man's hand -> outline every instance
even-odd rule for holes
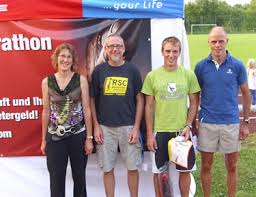
[[[181,136],[184,136],[184,141],[187,141],[189,139],[190,135],[190,128],[187,126],[186,125],[182,131]]]
[[[152,135],[148,136],[147,137],[147,146],[149,151],[151,151],[156,152],[157,146],[157,144],[154,136],[152,132]]]
[[[138,143],[139,139],[139,129],[133,127],[130,133],[128,143],[133,144],[134,144]]]
[[[96,125],[94,129],[94,137],[97,144],[103,144],[104,140],[103,133],[101,128],[100,125]]]
[[[241,123],[240,126],[240,140],[244,140],[248,137],[249,133],[248,125],[244,123],[245,124]]]

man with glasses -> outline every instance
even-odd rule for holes
[[[142,82],[140,74],[137,68],[133,65],[125,61],[124,54],[125,48],[123,39],[120,36],[112,34],[107,38],[104,48],[104,52],[107,58],[107,62],[101,64],[96,67],[92,73],[91,92],[91,103],[94,128],[94,135],[96,143],[97,143],[96,148],[99,166],[103,169],[103,175],[106,197],[114,197],[115,182],[114,169],[119,145],[121,156],[124,161],[128,171],[128,184],[131,197],[138,197],[138,185],[139,181],[138,166],[142,163],[141,152],[142,147],[139,141],[139,128],[143,112],[144,100],[141,92]]]

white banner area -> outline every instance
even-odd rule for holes
[[[181,48],[181,54],[179,60],[179,64],[185,67],[186,68],[190,68],[189,50],[188,46],[187,37],[185,29],[184,22],[182,19],[151,19],[151,53],[152,59],[151,63],[152,65],[152,69],[154,69],[162,65],[163,65],[163,58],[161,52],[161,44],[164,38],[171,36],[175,36],[176,37],[180,40],[182,45]]]
[[[46,164],[46,158],[43,156],[33,156],[31,157],[4,157],[0,158],[0,197],[45,197],[50,195],[49,187],[49,176]],[[180,59],[182,65],[188,68],[190,68],[187,38],[184,26],[184,21],[181,19],[151,19],[151,60],[153,69],[163,65],[163,58],[161,54],[161,43],[164,38],[170,36],[176,36],[182,41],[182,53]],[[89,161],[87,167],[87,186],[88,196],[97,197],[105,196],[101,170],[99,169],[96,161],[95,154],[89,156]],[[145,162],[142,166],[142,170],[140,176],[139,196],[144,197],[142,196],[154,197],[153,178],[151,171],[151,165],[148,151],[145,154]],[[128,197],[129,195],[126,179],[126,171],[120,159],[115,170],[116,178],[116,197]],[[68,167],[66,185],[66,196],[71,197],[73,185],[70,170]],[[141,58],[147,58],[142,56]]]
[[[41,156],[36,156],[34,157],[22,157],[16,158],[12,157],[6,158],[0,158],[0,169],[1,173],[0,178],[0,197],[49,197],[50,195],[49,174],[46,165],[46,158]],[[89,158],[87,165],[86,179],[87,183],[87,193],[88,197],[101,197],[105,196],[104,188],[101,169],[98,167],[96,159],[96,154],[92,154]],[[120,157],[118,157],[118,161],[115,169],[116,183],[116,189],[115,193],[117,197],[129,197],[129,192],[126,180],[127,180],[127,172],[124,166]],[[144,166],[145,171],[141,170],[140,175],[139,196],[143,197],[145,195],[145,191],[147,191],[147,197],[154,197],[153,185],[151,169],[150,168],[146,169],[149,165],[149,155],[146,155],[146,160]],[[66,197],[73,197],[73,184],[70,165],[68,165],[66,179]]]
[[[0,158],[1,169],[0,188],[0,197],[45,197],[50,196],[49,177],[46,165],[46,158],[41,156],[37,156],[35,157],[22,157],[18,158],[10,157],[4,159]],[[92,154],[89,158],[87,165],[86,177],[87,193],[88,197],[101,197],[105,196],[103,181],[103,175],[101,170],[97,164],[96,154]],[[152,172],[150,154],[149,152],[144,152],[144,161],[139,170],[140,175],[139,180],[139,197],[155,197],[153,182],[153,176]],[[120,197],[130,197],[130,195],[127,184],[127,172],[122,162],[120,154],[117,158],[117,163],[115,169],[115,182],[116,180],[115,196]],[[179,197],[178,176],[179,176],[173,163],[170,167],[170,179],[172,184],[173,192],[176,192],[175,197]],[[73,184],[70,164],[68,164],[66,179],[66,197],[73,197]],[[194,195],[196,187],[193,176],[191,174],[191,185],[190,189]],[[188,197],[194,197],[191,193]]]

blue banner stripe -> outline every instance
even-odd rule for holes
[[[92,0],[83,0],[83,17],[106,18],[183,18],[184,12],[184,0],[126,0],[102,0],[98,1]]]

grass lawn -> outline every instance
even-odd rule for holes
[[[242,149],[240,155],[238,166],[239,179],[237,197],[256,197],[256,157],[255,159],[256,153],[256,133],[249,136],[242,144]],[[213,167],[212,172],[212,197],[227,197],[226,190],[226,175],[224,162],[224,158],[223,154],[215,154]],[[201,197],[203,196],[200,184],[200,161],[201,163],[200,155],[197,155],[197,164],[198,170],[193,174],[195,178],[197,186],[197,191],[195,197]]]
[[[231,53],[233,55],[237,58],[244,62],[246,64],[247,60],[250,58],[256,58],[256,34],[230,34],[228,35],[229,39],[229,42],[227,48]],[[197,62],[208,56],[210,50],[208,46],[208,35],[188,35],[189,48],[190,54],[191,66],[194,70],[194,68]]]

